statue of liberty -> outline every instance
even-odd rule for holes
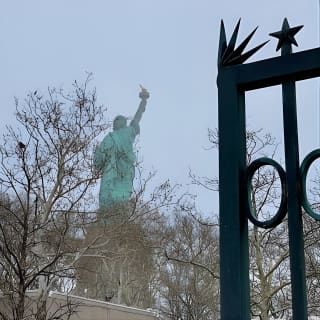
[[[101,143],[97,148],[94,155],[94,169],[102,173],[99,196],[99,210],[107,209],[115,205],[128,202],[130,200],[135,172],[135,163],[136,159],[133,146],[136,137],[140,132],[139,124],[146,106],[149,95],[148,91],[141,86],[141,90],[139,96],[141,99],[138,109],[128,127],[126,117],[119,115],[113,120],[113,131],[107,134]]]

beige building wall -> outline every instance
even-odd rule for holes
[[[136,308],[124,306],[106,302],[75,296],[58,293],[51,293],[47,305],[48,317],[60,314],[57,311],[69,304],[75,311],[70,318],[66,315],[62,319],[79,320],[158,320],[159,318],[152,312]],[[28,298],[29,311],[32,313],[32,304],[36,304],[37,296],[36,291],[28,294]],[[0,306],[1,310],[4,310],[6,303],[5,299],[0,297]]]

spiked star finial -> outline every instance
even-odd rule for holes
[[[251,57],[252,55],[265,45],[268,41],[265,42],[250,50],[243,54],[242,54],[255,32],[256,32],[257,28],[254,29],[236,49],[235,47],[237,38],[240,25],[240,18],[234,30],[230,40],[227,45],[225,30],[223,20],[221,20],[220,35],[219,47],[218,58],[218,67],[232,65],[241,64]]]
[[[290,28],[287,18],[285,18],[282,25],[282,29],[281,30],[277,32],[271,33],[269,35],[278,39],[279,39],[279,41],[276,50],[277,51],[285,45],[288,44],[290,45],[293,44],[298,47],[298,45],[294,37],[299,30],[304,26],[302,25],[296,27]]]

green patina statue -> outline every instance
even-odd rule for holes
[[[94,156],[94,169],[99,171],[102,175],[99,196],[99,206],[100,210],[107,209],[115,205],[125,203],[129,201],[131,195],[135,170],[135,162],[136,158],[133,148],[133,144],[136,137],[140,132],[139,124],[146,106],[149,95],[148,91],[141,86],[141,91],[139,95],[141,101],[137,111],[128,127],[127,124],[127,118],[119,114],[113,121],[113,131],[108,133],[96,150]]]

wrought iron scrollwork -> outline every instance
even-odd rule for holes
[[[275,227],[281,223],[287,212],[287,191],[286,172],[279,163],[272,159],[264,157],[254,160],[247,168],[247,179],[248,201],[247,211],[249,220],[256,226],[267,229]],[[279,175],[281,187],[281,198],[279,208],[273,217],[267,220],[262,221],[257,218],[256,212],[252,204],[252,179],[255,173],[260,168],[267,165],[273,167]],[[300,167],[300,187],[301,195],[300,193],[301,200],[301,204],[307,214],[308,214],[316,220],[320,222],[320,214],[314,211],[308,199],[306,182],[309,169],[315,160],[320,159],[320,149],[316,149],[308,154],[304,159]]]

